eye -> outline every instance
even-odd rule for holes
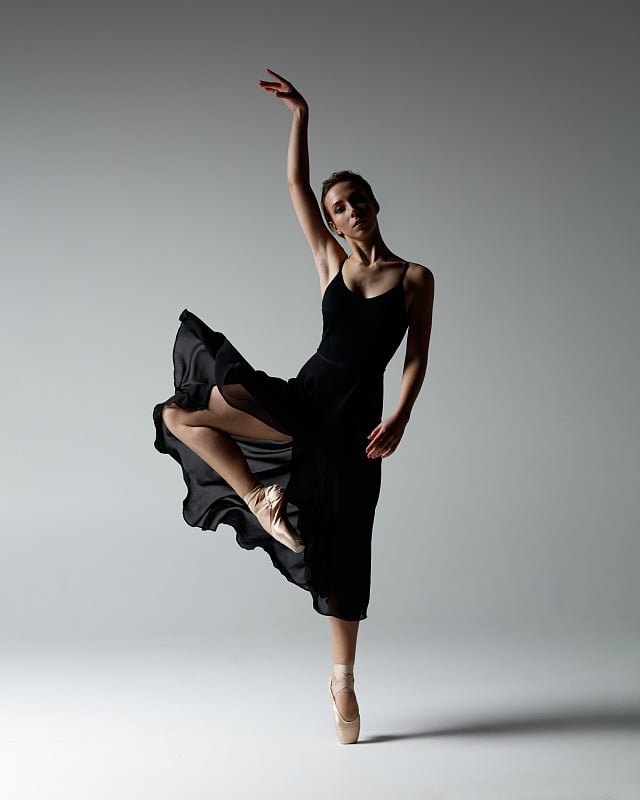
[[[341,213],[344,211],[344,207],[340,205],[335,208],[335,213]]]

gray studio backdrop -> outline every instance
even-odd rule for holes
[[[436,305],[428,376],[401,447],[383,466],[383,488],[374,535],[373,586],[368,625],[391,626],[407,620],[428,629],[637,631],[638,495],[638,22],[637,3],[619,2],[258,3],[18,3],[3,7],[0,77],[2,100],[2,346],[3,350],[1,626],[4,643],[99,637],[208,637],[241,625],[323,626],[306,593],[286,583],[262,553],[239,550],[228,526],[206,535],[180,518],[184,487],[178,465],[153,450],[152,406],[173,394],[171,352],[181,310],[187,307],[227,335],[255,366],[277,375],[292,376],[316,348],[321,333],[320,294],[310,254],[290,207],[284,172],[290,113],[256,85],[268,65],[290,78],[310,100],[312,177],[315,187],[332,170],[351,167],[369,177],[381,203],[381,231],[396,253],[431,267],[436,277]],[[398,398],[400,354],[387,371],[387,411]]]

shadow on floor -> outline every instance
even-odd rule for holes
[[[411,732],[392,734],[383,734],[361,739],[359,743],[378,743],[396,740],[456,736],[533,734],[565,732],[592,732],[599,731],[640,733],[640,708],[593,707],[582,709],[539,711],[460,722],[449,726],[428,728]]]

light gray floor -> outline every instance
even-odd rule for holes
[[[453,800],[637,800],[640,796],[640,647],[618,640],[594,640],[586,637],[438,636],[414,629],[383,631],[368,622],[362,626],[356,676],[362,715],[362,740],[357,746],[340,746],[335,739],[326,685],[330,668],[325,642],[295,634],[269,631],[213,643],[100,644],[14,649],[2,659],[0,737],[2,760],[0,795],[8,800],[65,798],[139,800],[274,798],[303,800],[319,798],[433,798]]]

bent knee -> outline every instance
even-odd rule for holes
[[[179,426],[184,413],[183,409],[176,406],[164,406],[161,413],[163,421],[170,432],[174,433],[176,428]]]

